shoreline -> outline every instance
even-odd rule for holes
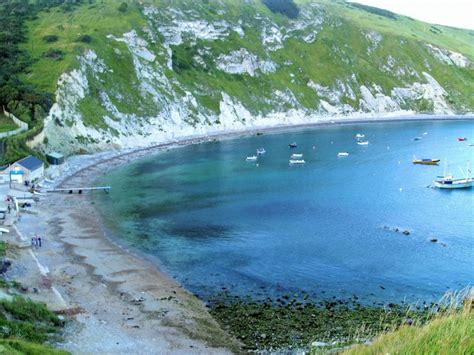
[[[19,228],[31,234],[32,230],[42,229],[49,247],[46,254],[37,250],[37,258],[52,272],[48,276],[62,297],[67,309],[77,308],[82,310],[76,317],[75,325],[66,332],[67,343],[58,345],[72,352],[125,352],[143,349],[143,353],[168,352],[225,353],[229,350],[236,351],[241,345],[221,329],[205,308],[203,303],[145,258],[128,249],[107,235],[105,222],[89,194],[60,194],[49,194],[39,202],[41,209],[36,216],[29,216],[19,222]],[[135,149],[106,152],[69,158],[66,164],[73,164],[55,184],[55,186],[67,187],[75,184],[92,185],[101,174],[134,160],[169,149],[216,140],[224,140],[253,135],[258,132],[277,133],[284,131],[306,129],[342,124],[353,124],[445,120],[473,120],[473,116],[454,117],[450,116],[409,118],[405,116],[374,119],[336,119],[301,125],[260,128],[252,128],[244,131],[224,132],[197,137],[184,137],[180,140]],[[97,338],[100,333],[107,333],[107,339]],[[89,348],[83,346],[90,342]]]
[[[53,172],[55,180],[56,179],[54,186],[59,186],[75,174],[92,166],[96,163],[101,163],[123,157],[131,157],[122,164],[132,160],[167,149],[173,149],[189,145],[203,143],[216,140],[223,140],[247,137],[258,133],[271,134],[288,131],[294,131],[324,127],[342,125],[358,124],[381,123],[393,123],[431,121],[474,121],[474,114],[460,115],[415,115],[408,113],[405,115],[383,116],[377,118],[373,116],[364,116],[322,119],[310,123],[290,124],[285,124],[269,126],[263,126],[249,127],[244,129],[215,131],[205,135],[182,136],[175,139],[147,146],[138,146],[130,148],[125,148],[80,155],[73,155],[67,158],[66,162],[84,157],[90,158],[93,160],[91,164],[85,164],[79,161],[79,166],[73,167],[73,171],[65,171]],[[57,175],[58,173],[63,175],[62,177]]]

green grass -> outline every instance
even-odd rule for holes
[[[124,33],[133,29],[138,29],[144,26],[146,22],[134,2],[130,2],[131,5],[125,13],[118,11],[119,2],[111,0],[97,1],[91,5],[85,3],[76,7],[71,11],[65,12],[62,8],[56,7],[47,12],[41,12],[37,19],[28,23],[28,41],[22,47],[30,53],[35,62],[31,67],[29,73],[25,74],[24,79],[33,84],[37,85],[39,89],[51,93],[55,92],[57,80],[62,73],[77,67],[77,55],[81,53],[87,48],[93,48],[101,46],[106,35],[111,34],[119,37]],[[52,48],[56,48],[64,52],[66,56],[61,60],[56,61],[44,57],[44,53]],[[51,44],[42,39],[49,35],[57,35],[59,39]],[[88,35],[92,38],[91,43],[85,43],[78,40],[81,36]]]
[[[99,129],[108,129],[103,115],[113,118],[113,113],[107,111],[99,98],[99,92],[105,92],[120,113],[146,118],[156,117],[164,107],[164,103],[178,99],[188,91],[195,95],[199,108],[191,108],[187,122],[194,123],[199,110],[219,114],[223,92],[240,102],[253,114],[267,113],[276,110],[285,111],[294,107],[290,104],[275,99],[275,91],[291,91],[305,110],[318,110],[320,100],[327,100],[306,85],[310,80],[331,88],[338,79],[350,85],[357,96],[355,100],[342,96],[341,101],[359,109],[360,85],[378,84],[388,96],[394,87],[406,87],[415,82],[425,82],[422,72],[427,71],[448,91],[450,104],[460,112],[472,111],[474,104],[473,87],[474,71],[444,64],[427,51],[426,43],[459,52],[474,60],[473,31],[431,25],[399,15],[394,19],[357,8],[341,1],[320,0],[318,9],[310,10],[325,18],[324,25],[318,30],[316,42],[308,43],[292,36],[284,41],[284,48],[270,52],[261,44],[262,21],[255,18],[256,12],[282,26],[292,26],[292,22],[283,15],[273,13],[258,0],[251,0],[251,6],[229,0],[219,2],[226,13],[218,13],[215,1],[204,2],[149,0],[158,10],[153,20],[154,26],[166,25],[171,21],[166,15],[171,3],[174,8],[189,10],[209,22],[224,20],[232,24],[243,19],[244,38],[231,31],[226,39],[214,41],[199,40],[193,45],[186,41],[182,45],[172,46],[174,71],[165,67],[167,56],[163,44],[163,36],[155,29],[156,43],[149,42],[148,49],[156,55],[156,62],[148,64],[151,69],[162,72],[169,82],[171,90],[158,81],[152,83],[160,99],[157,103],[151,95],[143,92],[130,52],[125,44],[106,37],[112,35],[119,37],[133,29],[142,37],[147,38],[142,28],[151,27],[138,2],[130,0],[126,12],[118,11],[119,2],[111,0],[83,2],[66,13],[60,6],[39,14],[37,19],[28,23],[28,41],[21,47],[30,52],[35,62],[22,78],[43,91],[54,93],[59,75],[79,66],[77,57],[88,48],[94,50],[109,70],[96,76],[88,72],[89,92],[86,98],[80,101],[77,109],[82,113],[85,125]],[[271,60],[277,64],[277,72],[255,76],[226,74],[216,68],[216,58],[221,54],[226,54],[243,47],[263,60]],[[389,56],[393,57],[399,66],[415,70],[421,77],[408,74],[398,78],[393,72],[381,72],[380,67],[386,63]],[[364,34],[370,31],[382,33],[383,40],[371,54],[367,54],[368,42]],[[430,111],[432,105],[420,99],[410,103],[409,109],[416,109],[422,112]],[[201,56],[207,67],[200,66],[193,57],[203,48],[209,53]],[[63,59],[57,60],[43,56],[53,49],[61,51]],[[312,0],[296,0],[303,10]],[[355,73],[357,84],[349,79]]]
[[[14,339],[0,339],[0,354],[11,355],[64,355],[68,354],[68,352],[56,349],[43,345],[22,340]]]
[[[474,354],[474,339],[473,335],[474,325],[474,312],[469,312],[465,311],[434,319],[426,325],[421,327],[415,326],[403,326],[396,331],[384,334],[375,340],[374,343],[368,346],[362,345],[357,346],[345,352],[344,355],[395,354]]]
[[[4,241],[0,241],[0,257],[4,257],[5,256],[8,249],[8,243]]]
[[[5,132],[11,131],[19,128],[11,119],[4,115],[0,113],[0,133]]]
[[[0,337],[5,339],[14,338],[36,343],[40,344],[55,338],[59,328],[62,326],[62,321],[42,303],[36,303],[20,296],[14,296],[12,300],[0,299]]]

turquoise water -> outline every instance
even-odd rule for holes
[[[357,296],[360,300],[378,302],[409,300],[436,300],[448,289],[459,289],[474,282],[474,190],[443,191],[427,187],[436,176],[443,173],[443,161],[447,158],[450,172],[459,176],[459,165],[465,169],[467,161],[474,162],[474,122],[427,122],[360,124],[324,127],[193,145],[150,156],[107,174],[102,182],[113,186],[110,195],[100,195],[102,210],[114,234],[120,242],[134,247],[193,292],[206,299],[223,290],[242,296],[271,297],[305,292],[315,299]],[[421,166],[411,164],[413,154],[420,158],[441,158],[441,166]],[[290,153],[303,153],[306,164],[302,166],[288,166]],[[246,156],[254,154],[260,146],[268,151],[257,163],[245,162]],[[370,144],[366,147],[357,145],[354,138],[356,133],[364,133]],[[336,156],[341,150],[351,153],[345,159]],[[298,142],[298,149],[288,149],[289,142]],[[470,140],[458,143],[456,137],[468,136]],[[397,232],[395,228],[410,231],[409,235]],[[436,237],[437,243],[429,242]]]

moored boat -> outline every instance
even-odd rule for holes
[[[340,152],[336,155],[339,157],[344,157],[349,156],[349,153],[345,152]]]
[[[367,141],[358,141],[357,144],[359,145],[366,146],[370,143]]]
[[[473,185],[473,178],[469,177],[458,179],[454,179],[453,176],[443,176],[433,181],[435,187],[442,189],[452,189],[471,188]]]
[[[303,154],[293,154],[289,157],[292,159],[296,159],[304,157],[303,156]]]
[[[293,165],[294,164],[305,164],[305,160],[303,159],[290,159],[289,162],[289,164]]]
[[[266,150],[263,148],[258,148],[256,152],[258,156],[259,155],[262,155],[266,153]]]
[[[458,137],[457,140],[460,141],[467,141],[467,137]]]
[[[416,141],[420,140],[423,138],[421,137],[414,137],[413,140]]]
[[[360,133],[357,133],[355,136],[356,139],[361,139],[365,137],[365,135]]]
[[[455,179],[451,174],[446,174],[447,165],[445,161],[445,170],[443,176],[438,176],[438,178],[433,181],[434,186],[441,189],[457,189],[472,188],[474,179],[470,175],[471,172],[469,168],[469,164],[467,165],[467,169],[464,178]]]
[[[440,159],[417,159],[414,155],[413,158],[412,162],[413,164],[430,165],[438,165],[440,161]]]
[[[257,160],[257,156],[253,155],[254,156],[248,156],[246,157],[246,161],[255,161]]]
[[[292,148],[296,148],[297,146],[296,142],[294,142],[287,145],[289,146],[287,147]]]

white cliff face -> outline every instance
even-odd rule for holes
[[[369,31],[371,32],[364,33],[365,37],[369,43],[369,45],[367,49],[367,52],[369,55],[377,49],[379,45],[383,38],[381,34],[377,32],[373,31]]]
[[[427,73],[423,71],[423,75],[427,81],[427,83],[413,83],[410,87],[402,88],[394,88],[392,91],[392,96],[396,99],[399,104],[406,104],[410,102],[422,99],[432,103],[433,105],[433,112],[439,114],[455,114],[446,101],[448,95],[444,88],[431,76]]]
[[[100,150],[143,147],[186,137],[262,127],[310,123],[331,117],[355,117],[367,115],[386,115],[411,112],[421,103],[433,108],[434,113],[450,114],[454,112],[448,102],[448,92],[431,76],[429,62],[425,62],[426,72],[418,72],[405,64],[394,54],[380,60],[375,66],[384,75],[398,78],[399,87],[384,89],[376,83],[363,81],[354,74],[343,74],[329,82],[315,77],[309,78],[298,62],[305,53],[294,53],[294,57],[280,59],[281,54],[290,39],[310,44],[318,39],[318,33],[324,26],[339,27],[341,23],[326,18],[319,5],[308,5],[297,20],[289,20],[286,27],[260,14],[246,21],[204,20],[193,10],[177,10],[171,7],[164,10],[148,7],[144,9],[148,24],[142,28],[124,33],[120,36],[107,36],[110,43],[120,46],[112,51],[117,56],[127,55],[133,66],[129,71],[137,78],[129,82],[126,89],[118,90],[113,87],[113,71],[95,51],[87,50],[79,58],[79,67],[59,77],[56,100],[45,122],[44,134],[48,139],[47,147],[36,141],[45,150],[56,150],[68,154],[80,151],[94,152]],[[269,89],[266,93],[254,88],[248,88],[249,97],[236,97],[223,82],[216,90],[203,80],[188,79],[189,83],[180,81],[173,68],[173,50],[179,45],[194,49],[189,51],[194,70],[201,70],[213,80],[222,78],[224,72],[243,81],[262,81]],[[472,64],[458,53],[444,51],[431,46],[432,54],[444,63],[465,68]],[[238,40],[232,45],[219,47],[230,37],[245,40],[256,19],[261,22],[261,27],[256,29],[256,40],[263,48],[244,48]],[[146,99],[151,110],[121,110],[120,105],[131,92]],[[100,124],[93,124],[81,106],[92,94],[100,106]],[[362,39],[367,41],[367,53],[372,55],[382,43],[383,37],[377,32],[364,32]],[[350,66],[351,59],[345,47],[334,44],[330,53]],[[105,78],[112,78],[112,89],[104,89]],[[314,107],[308,108],[306,93],[314,100]],[[215,99],[214,106],[202,104],[211,97]],[[318,65],[317,58],[313,58],[313,65]],[[277,84],[273,84],[272,77],[277,77]],[[251,102],[254,98],[258,105]]]
[[[437,59],[449,65],[454,65],[461,68],[468,68],[471,64],[470,60],[461,54],[456,52],[451,51],[447,49],[441,48],[436,47],[430,44],[426,44],[428,51]]]
[[[244,48],[239,49],[241,50],[234,51],[226,55],[222,54],[217,58],[216,63],[217,68],[229,74],[247,74],[251,76],[256,76],[258,71],[266,74],[267,73],[275,72],[277,68],[274,62],[267,60],[262,60]]]

